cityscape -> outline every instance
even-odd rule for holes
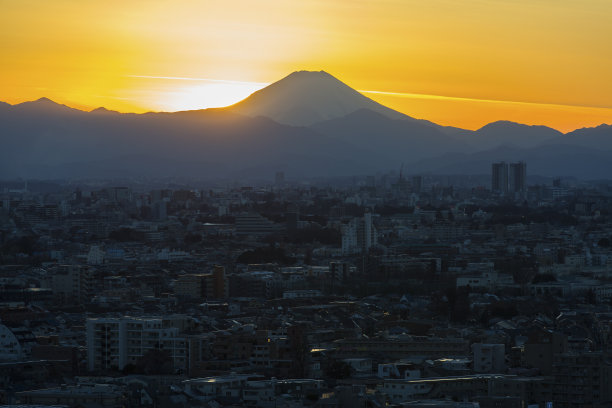
[[[0,292],[2,403],[11,405],[96,406],[288,406],[450,406],[515,407],[554,402],[554,406],[604,406],[612,397],[612,361],[608,356],[612,306],[612,187],[608,184],[553,179],[549,184],[529,184],[528,162],[492,162],[489,185],[454,187],[447,177],[390,173],[353,178],[342,185],[296,182],[280,170],[265,184],[202,188],[145,188],[143,184],[19,182],[3,183],[0,231],[2,247]]]

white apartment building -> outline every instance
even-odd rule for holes
[[[186,369],[188,365],[187,344],[186,338],[180,334],[180,328],[171,326],[171,319],[155,318],[121,317],[123,318],[93,318],[87,319],[86,327],[87,339],[87,350],[88,370],[94,370],[115,368],[122,369],[128,364],[135,364],[148,350],[160,349],[168,352],[172,360],[174,369]]]
[[[362,252],[367,252],[370,248],[378,243],[377,238],[377,231],[372,221],[372,213],[365,213],[363,218],[354,218],[346,225],[342,226],[342,255],[349,255]]]

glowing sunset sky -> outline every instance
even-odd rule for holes
[[[23,0],[2,2],[0,16],[0,100],[13,103],[47,97],[70,106],[89,109],[101,106],[121,111],[176,110],[228,105],[296,70],[324,70],[373,99],[410,116],[432,120],[437,123],[475,129],[491,121],[505,119],[530,124],[544,124],[564,131],[612,122],[612,3],[608,0],[375,0],[336,0],[114,1]]]

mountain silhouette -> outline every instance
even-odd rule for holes
[[[596,127],[577,129],[562,136],[557,140],[560,143],[575,145],[592,148],[596,148],[604,150],[612,150],[612,125],[603,124]]]
[[[246,168],[256,169],[271,166],[304,176],[312,171],[314,175],[337,174],[352,174],[367,153],[306,128],[297,128],[279,124],[265,117],[252,118],[217,109],[170,113],[116,114],[82,111],[47,102],[0,106],[0,170],[3,177],[45,178],[161,176],[188,176],[198,178],[224,177],[234,175]],[[373,172],[374,167],[363,167]]]
[[[565,134],[544,126],[530,126],[504,121],[494,122],[476,131],[440,126],[427,121],[414,119],[372,101],[325,72],[299,71],[257,92],[232,107],[178,112],[120,113],[101,108],[86,112],[56,103],[46,98],[14,105],[0,103],[0,176],[5,177],[43,178],[132,177],[136,176],[157,177],[180,176],[194,179],[217,178],[268,178],[278,169],[294,176],[338,176],[366,174],[398,168],[404,162],[406,171],[439,173],[488,174],[493,161],[526,160],[530,174],[549,176],[563,175],[599,179],[612,171],[612,125],[581,129]]]
[[[266,116],[280,123],[295,126],[305,126],[331,119],[343,117],[358,110],[367,109],[384,115],[393,119],[406,119],[408,116],[384,106],[368,98],[324,71],[297,71],[278,81],[254,93],[242,101],[228,108],[235,112],[250,116]]]
[[[387,157],[390,162],[398,166],[407,161],[419,160],[423,158],[438,155],[440,151],[440,146],[444,146],[446,152],[463,152],[471,150],[467,143],[444,133],[437,127],[426,124],[419,121],[411,121],[400,119],[391,119],[384,115],[367,109],[361,109],[343,117],[329,120],[312,125],[311,128],[334,139],[355,145],[356,147],[370,151],[372,156]]]
[[[76,109],[72,108],[65,105],[57,103],[46,97],[42,97],[34,101],[29,101],[17,104],[16,106],[23,110],[26,110],[30,112],[70,112],[68,111],[77,112],[82,112]]]
[[[89,113],[106,114],[117,114],[120,112],[116,111],[107,109],[104,107],[99,107],[88,112],[91,112]]]
[[[508,121],[496,121],[486,125],[474,132],[472,136],[467,136],[466,141],[479,149],[486,149],[493,148],[500,145],[505,144],[526,148],[538,146],[564,134],[554,129],[544,126],[531,126]]]

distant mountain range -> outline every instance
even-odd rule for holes
[[[476,131],[440,126],[429,121],[412,118],[375,102],[325,72],[295,72],[228,108],[163,113],[125,114],[101,108],[86,112],[58,104],[46,98],[14,105],[0,103],[0,178],[24,177],[28,178],[151,177],[231,178],[260,177],[270,178],[275,171],[282,170],[293,176],[332,176],[367,174],[399,168],[403,164],[409,172],[443,174],[488,174],[492,161],[526,161],[528,173],[546,176],[571,176],[587,179],[612,178],[612,125],[581,129],[565,134],[544,126],[530,126],[504,121],[491,123]]]

